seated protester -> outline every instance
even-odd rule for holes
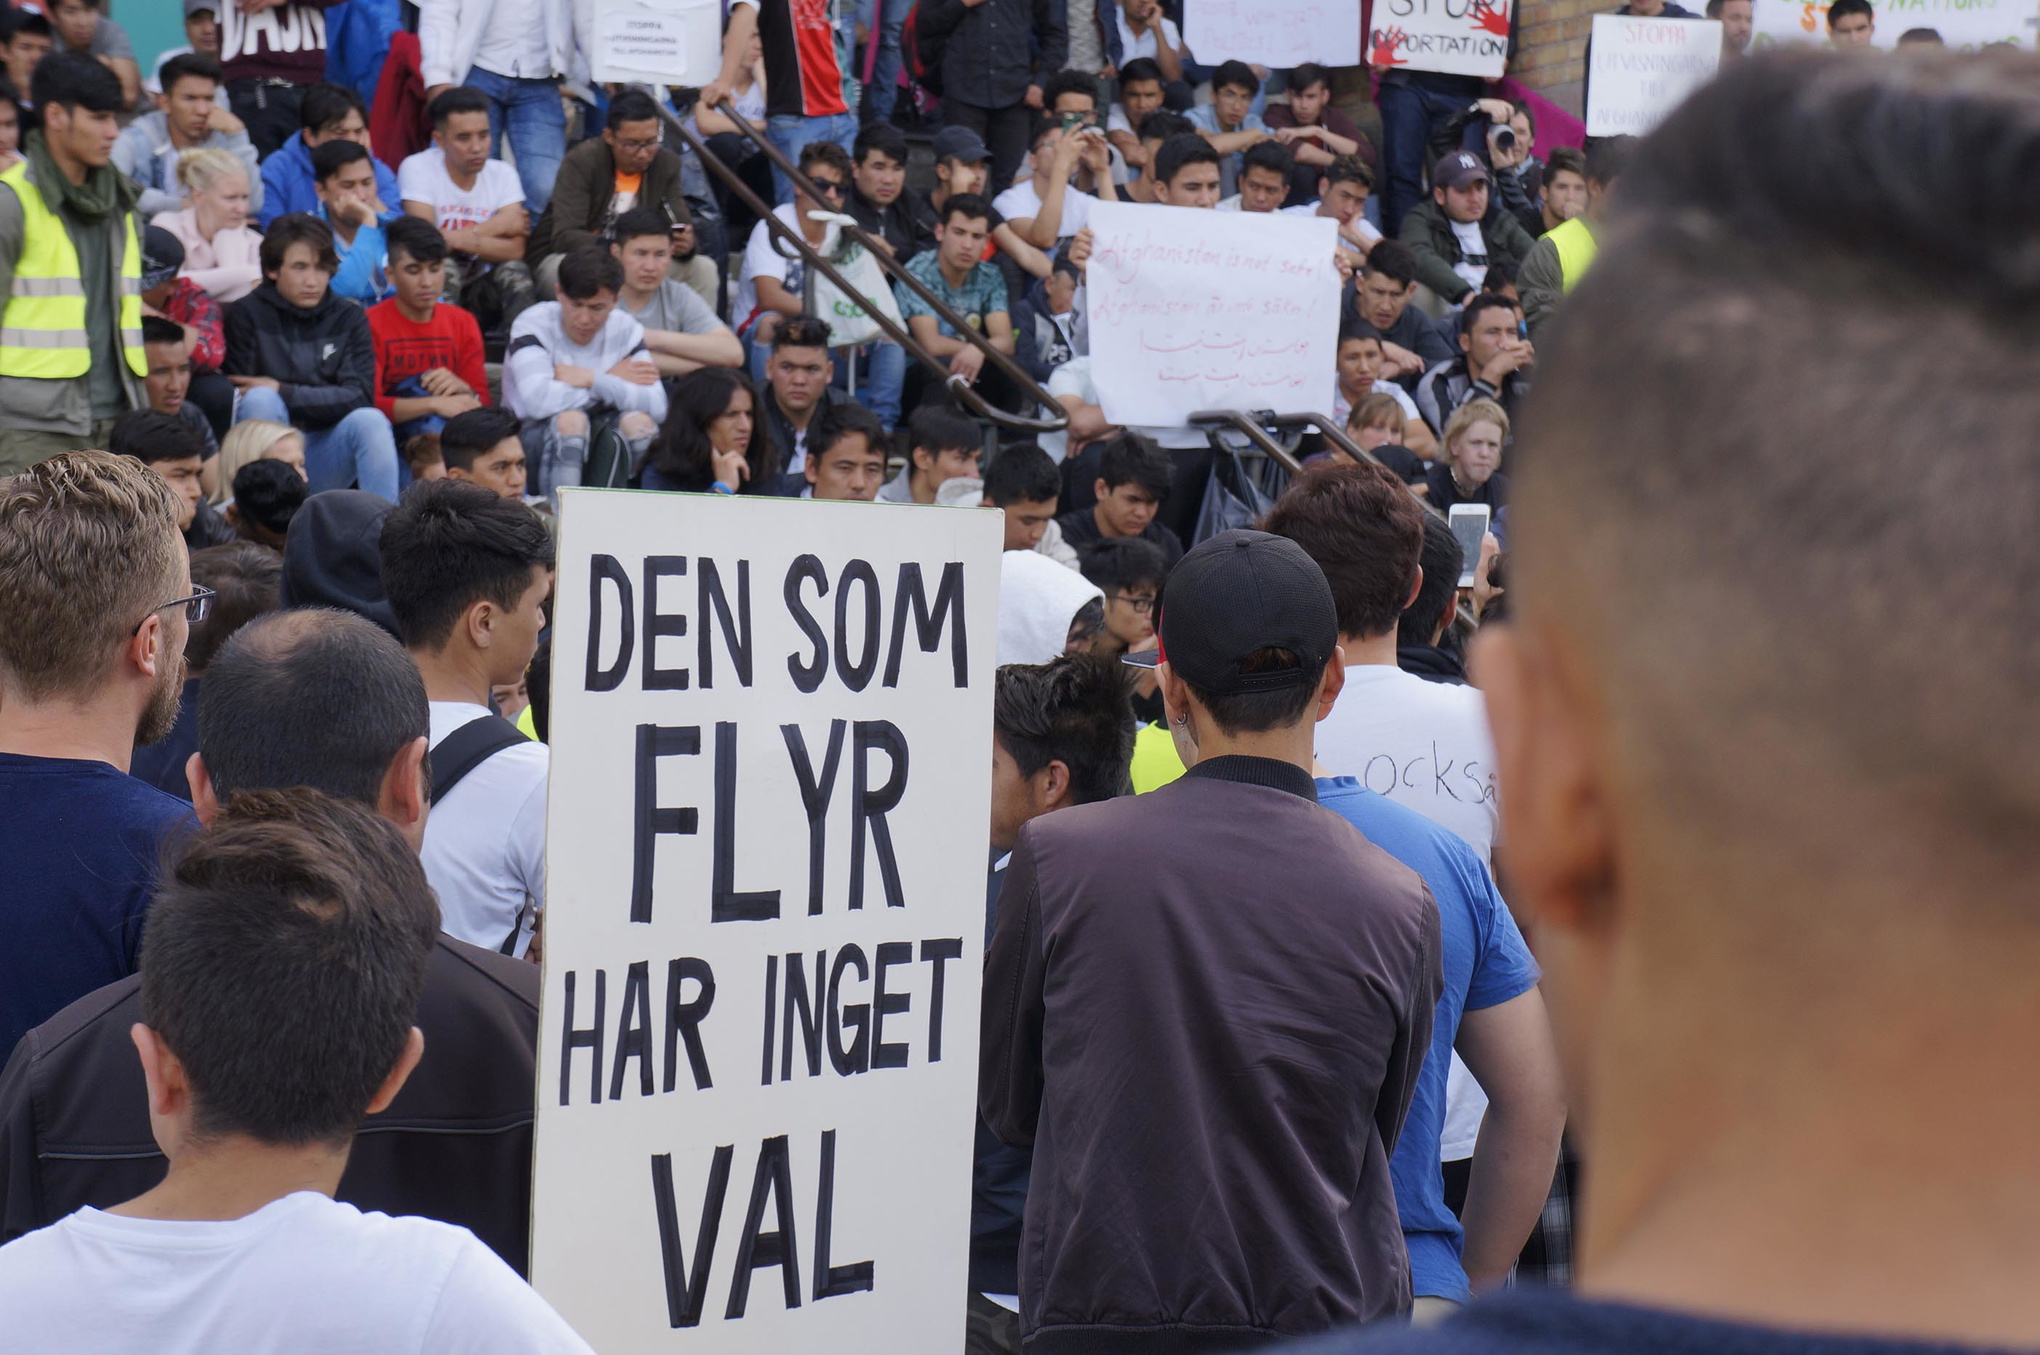
[[[1432,429],[1441,431],[1454,410],[1475,399],[1494,401],[1512,415],[1518,411],[1520,400],[1529,392],[1535,355],[1531,343],[1521,336],[1519,315],[1507,298],[1483,292],[1472,297],[1458,317],[1460,356],[1429,368],[1418,384],[1415,396],[1418,408]]]
[[[330,490],[310,496],[292,520],[279,590],[284,609],[328,607],[352,612],[372,621],[394,637],[399,631],[388,601],[382,575],[380,533],[395,505],[356,490]],[[437,453],[437,435],[433,435],[435,457]]]
[[[802,316],[806,280],[806,261],[776,241],[767,223],[761,220],[753,229],[742,259],[735,303],[731,311],[737,334],[751,346],[753,376],[758,375],[757,350],[771,344],[780,322]],[[815,141],[802,148],[796,167],[827,200],[818,203],[797,192],[793,201],[775,206],[772,214],[818,250],[832,242],[832,227],[809,218],[810,211],[841,212],[853,173],[847,153],[831,142]]]
[[[1456,620],[1457,582],[1463,569],[1464,553],[1446,520],[1426,512],[1421,560],[1421,576],[1415,597],[1403,611],[1398,623],[1396,662],[1401,671],[1439,684],[1467,686],[1464,660],[1457,649],[1444,648],[1445,638]]]
[[[1293,153],[1278,141],[1259,142],[1247,150],[1241,158],[1238,193],[1223,199],[1217,204],[1218,210],[1271,213],[1282,210],[1289,195],[1295,162]]]
[[[1599,138],[1584,164],[1585,191],[1583,208],[1573,217],[1555,227],[1533,245],[1519,271],[1519,293],[1533,340],[1595,260],[1599,226],[1612,201],[1611,191],[1631,162],[1639,143],[1635,136],[1615,136]]]
[[[19,91],[0,73],[0,173],[21,161],[20,147],[29,113],[21,101]],[[4,49],[4,37],[0,37],[0,49]],[[0,34],[4,34],[4,26],[0,26]]]
[[[1447,419],[1442,439],[1443,453],[1427,472],[1427,496],[1431,505],[1443,514],[1459,503],[1487,504],[1498,513],[1506,504],[1507,478],[1498,469],[1511,427],[1508,414],[1494,402],[1481,397],[1463,404]]]
[[[879,502],[935,504],[939,488],[955,479],[978,479],[982,452],[982,433],[976,421],[946,403],[932,402],[917,409],[909,423],[908,458],[906,465],[877,492]]]
[[[1347,436],[1419,493],[1427,493],[1427,462],[1402,442],[1408,422],[1404,407],[1397,397],[1407,401],[1398,388],[1395,395],[1377,392],[1363,396],[1347,415],[1345,429]],[[1329,453],[1311,459],[1340,459],[1338,453]]]
[[[1063,541],[1055,516],[1062,480],[1054,460],[1040,446],[1030,443],[1004,443],[983,475],[981,506],[1003,510],[1005,531],[1004,551],[1036,551],[1064,565],[1075,566],[1077,553]]]
[[[1506,260],[1520,267],[1533,242],[1516,218],[1491,201],[1490,171],[1477,155],[1461,150],[1442,155],[1432,169],[1432,200],[1418,203],[1403,217],[1399,240],[1410,248],[1417,261],[1417,278],[1448,305],[1465,304],[1476,293],[1491,262]]]
[[[823,500],[874,501],[884,480],[888,437],[875,416],[858,405],[846,403],[827,410],[820,419],[801,475],[806,484],[799,497]]]
[[[37,1349],[261,1349],[274,1345],[285,1305],[291,1343],[307,1349],[449,1349],[464,1342],[502,1351],[587,1352],[567,1324],[467,1229],[429,1219],[369,1213],[335,1200],[362,1120],[392,1105],[425,1054],[421,1007],[439,931],[433,892],[410,845],[375,809],[303,788],[245,793],[181,853],[152,903],[133,1040],[142,1057],[150,1129],[169,1164],[162,1183],[107,1212],[89,1207],[0,1249],[0,1294],[12,1331]],[[316,1288],[281,1299],[309,1273],[320,1276]]]
[[[294,212],[313,213],[318,205],[310,153],[319,145],[336,138],[353,141],[374,152],[369,139],[366,107],[359,93],[343,85],[320,83],[305,89],[298,110],[303,130],[262,161],[263,190],[257,224],[265,232],[277,217]],[[397,177],[378,159],[371,164],[376,177],[375,207],[379,215],[389,215],[401,209]]]
[[[1049,119],[1067,125],[1103,130],[1098,111],[1099,91],[1097,78],[1081,69],[1066,68],[1053,74],[1043,85],[1043,111]],[[1115,186],[1126,182],[1130,174],[1108,136],[1108,152],[1111,162],[1110,180]],[[1096,196],[1099,191],[1098,177],[1089,166],[1080,169],[1076,185]]]
[[[990,206],[976,195],[952,195],[943,203],[935,229],[936,249],[922,252],[907,262],[906,271],[961,317],[995,349],[1011,357],[1016,348],[1005,281],[998,268],[981,260],[989,235]],[[950,374],[972,384],[984,383],[986,399],[1004,408],[1017,404],[1019,395],[1003,372],[988,364],[984,351],[966,340],[920,294],[901,281],[893,285],[900,312],[914,338],[931,356],[948,359]],[[918,363],[905,384],[904,404],[917,407],[929,379]]]
[[[1158,204],[1198,208],[1215,208],[1224,194],[1221,155],[1206,138],[1194,133],[1174,135],[1159,146],[1152,159],[1154,201]]]
[[[52,24],[57,49],[94,59],[112,71],[118,79],[126,106],[130,109],[143,106],[139,69],[132,43],[124,28],[104,14],[99,0],[50,0],[46,7]]]
[[[468,761],[482,747],[496,748],[450,787],[443,776],[433,785],[437,801],[426,824],[419,856],[441,904],[441,926],[454,937],[512,957],[525,955],[545,900],[545,798],[549,760],[545,746],[528,740],[473,742],[502,723],[489,709],[492,687],[516,682],[526,671],[547,621],[542,607],[552,587],[553,543],[547,523],[519,502],[450,478],[413,487],[384,523],[380,537],[381,577],[400,635],[423,677],[430,704],[432,763],[443,769]]]
[[[903,261],[934,245],[935,222],[924,200],[905,186],[909,150],[905,136],[889,122],[872,122],[859,132],[853,144],[851,189],[844,209],[868,232],[882,240],[896,259]]]
[[[692,290],[714,312],[717,307],[718,272],[715,261],[700,251],[682,180],[683,164],[680,154],[660,144],[661,128],[656,104],[645,91],[627,87],[610,100],[602,133],[572,146],[560,164],[551,197],[526,241],[523,258],[533,272],[540,295],[552,300],[559,263],[566,253],[614,238],[614,226],[625,213],[640,210],[656,212],[665,223],[671,277]]]
[[[181,328],[192,373],[188,396],[203,414],[217,439],[232,421],[234,386],[219,372],[225,357],[224,312],[219,303],[193,281],[181,275],[185,255],[182,242],[167,230],[151,225],[141,231],[142,261],[141,295],[145,322],[152,314]]]
[[[999,582],[998,632],[995,656],[998,665],[1046,663],[1063,654],[1087,654],[1103,627],[1103,593],[1072,567],[1066,567],[1033,551],[1008,551],[1001,558]]]
[[[319,201],[318,216],[330,225],[340,266],[331,286],[337,294],[367,306],[389,295],[386,242],[382,221],[373,205],[375,191],[372,156],[360,144],[336,139],[323,144],[312,152],[315,186]]]
[[[231,483],[233,497],[222,511],[223,518],[235,531],[239,539],[282,552],[286,547],[290,525],[308,498],[308,488],[300,471],[283,461],[266,458],[243,465]]]
[[[275,460],[289,467],[302,480],[306,479],[303,435],[289,425],[260,419],[245,419],[236,423],[223,441],[217,463],[219,486],[207,496],[214,506],[223,509],[232,501],[232,486],[245,466],[259,460]]]
[[[200,439],[203,457],[208,464],[208,479],[216,479],[210,466],[219,449],[208,420],[195,403],[187,398],[193,373],[184,328],[155,315],[144,315],[142,328],[146,368],[143,383],[150,409],[179,419]]]
[[[1378,330],[1361,320],[1350,320],[1342,325],[1337,353],[1338,381],[1331,413],[1343,421],[1360,401],[1377,394],[1392,398],[1403,412],[1404,423],[1395,440],[1427,461],[1437,454],[1437,438],[1425,422],[1418,404],[1402,386],[1381,376],[1385,361],[1385,345]]]
[[[1017,234],[1036,249],[1052,252],[1058,240],[1074,235],[1086,226],[1090,207],[1096,200],[1118,200],[1109,180],[1109,145],[1102,132],[1090,127],[1065,128],[1058,122],[1044,119],[1037,127],[1032,141],[1031,176],[996,195],[991,205],[1008,220]],[[1081,164],[1103,179],[1098,198],[1076,188],[1072,180]]]
[[[672,278],[670,224],[662,212],[649,208],[634,208],[617,217],[611,227],[610,248],[622,265],[623,281],[617,308],[640,322],[645,331],[645,345],[662,377],[677,377],[707,366],[741,367],[744,360],[741,343],[693,288]]]
[[[4,62],[5,73],[23,107],[27,109],[35,66],[54,48],[54,30],[47,16],[36,10],[10,8],[0,12],[0,62]],[[33,126],[32,122],[21,129],[23,135]]]
[[[127,411],[116,419],[108,439],[108,451],[117,456],[129,456],[147,467],[172,488],[177,498],[177,526],[188,550],[195,551],[234,540],[234,533],[207,501],[199,481],[203,462],[203,444],[197,433],[181,418],[149,409]]]
[[[181,210],[184,202],[176,168],[183,153],[203,147],[222,149],[241,160],[249,181],[252,212],[262,206],[262,188],[257,154],[244,128],[214,100],[220,86],[220,70],[215,58],[193,52],[169,58],[161,67],[162,87],[156,98],[157,110],[143,114],[122,131],[112,150],[113,164],[142,189],[138,208],[145,217]],[[216,123],[236,123],[233,132],[216,129]]]
[[[624,441],[633,467],[641,461],[667,411],[667,396],[645,344],[642,326],[615,306],[622,283],[622,266],[606,248],[592,244],[567,256],[557,273],[557,301],[536,304],[522,314],[512,328],[503,371],[503,405],[521,420],[534,491],[554,496],[561,487],[580,486],[592,439],[610,429]]]
[[[212,8],[213,0],[191,0],[187,5],[183,24],[186,46],[166,49],[157,59],[155,69],[143,78],[142,87],[152,93],[159,93],[163,90],[162,73],[168,62],[178,56],[196,52],[218,60],[220,53],[220,41],[218,25]],[[228,108],[227,91],[222,87],[215,98],[219,107]]]
[[[248,227],[250,176],[241,160],[226,150],[202,147],[181,155],[176,174],[187,206],[183,210],[160,213],[150,223],[176,236],[185,251],[183,274],[220,303],[230,303],[247,295],[263,280],[259,257],[262,236]]]
[[[517,416],[500,407],[480,407],[449,418],[440,432],[440,452],[446,480],[477,484],[502,498],[522,502],[527,484],[526,457]]]
[[[1584,151],[1577,147],[1561,146],[1553,148],[1546,163],[1540,200],[1535,209],[1535,221],[1524,220],[1525,230],[1539,238],[1585,211],[1588,196],[1587,159]]]
[[[1049,278],[1031,281],[1025,296],[1013,307],[1012,320],[1015,336],[1015,360],[1038,383],[1045,383],[1057,368],[1088,351],[1088,331],[1080,302],[1084,285],[1084,265],[1078,262],[1073,249],[1059,249]],[[1088,244],[1088,234],[1073,238],[1070,245]]]
[[[1125,187],[1127,200],[1151,204],[1158,201],[1155,158],[1161,145],[1177,136],[1196,135],[1196,128],[1186,117],[1165,109],[1150,113],[1139,125],[1139,144],[1143,150],[1141,173]]]
[[[1117,84],[1118,99],[1110,108],[1105,125],[1106,137],[1117,153],[1113,169],[1115,183],[1123,188],[1135,180],[1146,167],[1150,151],[1137,131],[1147,117],[1163,108],[1165,83],[1160,68],[1152,58],[1140,57],[1125,62],[1119,69]]]
[[[1174,479],[1170,455],[1143,434],[1121,431],[1105,443],[1095,484],[1096,503],[1090,508],[1067,513],[1057,519],[1065,540],[1081,552],[1084,546],[1101,538],[1139,537],[1160,546],[1170,567],[1183,555],[1183,547],[1175,532],[1155,519],[1163,501],[1169,497]]]
[[[440,450],[440,436],[437,432],[414,434],[404,443],[404,456],[414,482],[430,481],[445,478],[445,469]]]
[[[238,416],[294,425],[303,432],[307,472],[313,492],[356,485],[371,495],[393,502],[398,488],[396,449],[389,419],[374,406],[375,353],[371,331],[361,308],[331,293],[330,281],[338,266],[328,225],[307,214],[293,214],[275,221],[262,241],[261,260],[265,280],[252,294],[227,309],[227,371],[241,393]]]
[[[1186,116],[1223,156],[1221,198],[1237,191],[1240,153],[1273,136],[1255,109],[1261,90],[1261,80],[1247,63],[1229,59],[1221,64],[1211,78],[1212,102],[1193,106]]]
[[[799,316],[776,326],[766,367],[767,380],[760,392],[757,436],[770,441],[775,463],[785,474],[799,479],[807,457],[809,436],[817,417],[839,406],[856,403],[831,383],[833,368],[829,345],[830,333],[827,322],[817,317]]]
[[[1087,512],[1095,500],[1096,471],[1105,445],[1122,430],[1105,419],[1101,395],[1092,376],[1092,359],[1079,355],[1055,369],[1045,389],[1068,416],[1067,431],[1040,435],[1040,444],[1060,463],[1064,484],[1062,499],[1067,511]],[[1209,453],[1209,439],[1201,429],[1185,426],[1134,426],[1132,430],[1170,452]]]
[[[757,393],[742,371],[726,367],[704,367],[673,384],[669,414],[642,473],[642,488],[647,490],[778,495],[797,493],[799,485],[789,487],[772,441],[757,427]]]
[[[931,216],[938,217],[949,198],[962,195],[985,196],[990,153],[981,136],[967,127],[951,126],[938,131],[934,143],[936,185],[927,198]],[[1006,280],[1009,297],[1025,289],[1030,279],[1047,277],[1051,267],[1050,254],[1023,240],[995,206],[988,213],[992,239],[986,255]]]
[[[1322,193],[1317,184],[1325,171],[1340,157],[1354,157],[1371,168],[1376,162],[1376,150],[1352,119],[1331,104],[1330,72],[1316,63],[1306,63],[1289,71],[1286,83],[1286,102],[1269,102],[1263,113],[1264,121],[1278,139],[1295,153],[1295,167],[1289,204],[1293,206],[1307,203]]]
[[[444,234],[454,262],[448,271],[447,296],[471,312],[486,331],[511,324],[535,298],[532,271],[523,259],[529,230],[522,185],[516,169],[492,157],[489,100],[476,89],[457,86],[442,90],[429,105],[434,145],[405,159],[397,174],[404,212],[435,224]]]
[[[1432,365],[1452,358],[1453,350],[1422,310],[1411,306],[1418,273],[1417,259],[1410,248],[1400,241],[1383,240],[1368,253],[1365,265],[1349,284],[1354,314],[1378,330],[1382,349],[1382,376],[1412,390],[1418,378]]]
[[[444,237],[434,224],[406,214],[392,221],[385,230],[386,270],[393,294],[365,311],[375,346],[375,405],[392,423],[396,437],[405,441],[422,433],[438,431],[446,419],[486,404],[489,398],[481,330],[473,315],[458,306],[442,303],[448,251]]]
[[[1334,160],[1318,179],[1316,187],[1317,199],[1313,204],[1288,208],[1292,212],[1311,214],[1333,220],[1338,224],[1341,249],[1354,269],[1361,267],[1372,250],[1383,238],[1381,231],[1366,219],[1365,210],[1374,182],[1373,171],[1356,157],[1342,156]]]
[[[1085,579],[1101,588],[1104,598],[1104,627],[1089,646],[1092,654],[1116,659],[1130,652],[1143,652],[1155,648],[1154,615],[1169,568],[1163,551],[1151,542],[1131,537],[1106,537],[1088,544],[1079,551],[1079,568]],[[1142,669],[1131,685],[1130,693],[1136,718],[1143,724],[1165,718],[1157,693],[1152,669]]]

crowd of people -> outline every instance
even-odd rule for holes
[[[384,44],[412,79],[338,83],[320,5],[185,2],[190,45],[143,76],[117,23],[85,0],[0,15],[0,839],[11,865],[0,1016],[0,1349],[586,1349],[526,1284],[558,490],[582,484],[1001,511],[984,996],[964,1349],[972,1353],[1235,1350],[1369,1323],[1309,1349],[1890,1351],[2032,1343],[2023,1084],[1988,1068],[2030,1027],[2019,970],[2034,939],[2013,898],[2030,854],[2019,653],[2030,234],[2026,187],[1970,174],[2032,154],[2031,58],[1772,56],[1733,65],[1656,134],[1533,153],[1536,111],[1463,78],[1383,69],[1372,109],[1334,106],[1337,72],[1198,62],[1159,0],[927,0],[814,19],[796,0],[735,0],[716,78],[699,92],[587,84],[585,6],[565,0],[429,0]],[[1245,473],[1205,429],[1114,426],[1092,371],[1085,288],[1097,201],[1329,217],[1342,287],[1331,432],[1291,441],[1300,470]],[[883,297],[936,372],[882,336],[839,344],[810,268],[746,199],[825,257],[844,258],[843,213],[908,276]],[[1064,432],[1025,442],[971,414],[963,387],[1011,414],[1061,413]],[[1825,22],[1846,54],[1875,31],[1869,0],[1834,0]],[[1723,139],[1789,102],[1806,145]],[[1895,455],[1956,427],[1958,476]],[[1711,0],[1730,56],[1749,48],[1749,0]],[[1444,517],[1459,504],[1490,512],[1475,559]],[[1834,398],[1808,399],[1798,355],[1815,347]],[[1691,18],[1673,0],[1632,0],[1621,12]],[[1991,1112],[1953,1127],[1940,1108],[1966,1096]]]

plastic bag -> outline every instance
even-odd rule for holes
[[[812,279],[815,314],[830,324],[832,345],[838,347],[858,345],[886,337],[878,322],[850,298],[825,275],[815,269]],[[837,236],[835,251],[823,253],[854,289],[865,296],[894,324],[903,326],[897,304],[885,272],[862,244]]]

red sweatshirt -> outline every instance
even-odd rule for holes
[[[484,406],[489,402],[482,339],[476,319],[464,309],[446,304],[435,305],[431,320],[419,325],[406,318],[393,297],[366,309],[366,316],[374,339],[376,374],[376,407],[392,419],[396,388],[408,379],[442,366],[468,384]]]

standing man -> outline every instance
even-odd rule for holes
[[[458,270],[449,269],[449,290],[486,330],[510,325],[534,299],[534,281],[523,256],[530,229],[518,175],[505,163],[490,156],[489,102],[480,92],[457,86],[439,93],[429,107],[434,146],[406,158],[398,172],[404,212],[435,223],[445,236]]]
[[[1584,210],[1558,225],[1534,242],[1518,275],[1518,285],[1532,341],[1592,265],[1598,249],[1597,231],[1610,206],[1610,192],[1633,158],[1639,139],[1627,135],[1600,139],[1585,160],[1586,197]]]
[[[221,74],[217,63],[207,56],[191,53],[169,58],[161,67],[162,91],[156,98],[160,108],[137,117],[116,140],[112,158],[117,169],[141,185],[140,210],[146,218],[185,207],[175,171],[182,153],[200,147],[217,147],[238,156],[246,167],[251,191],[250,212],[259,212],[262,204],[262,180],[257,154],[244,129],[225,130],[217,125],[233,119],[215,100]]]
[[[31,87],[43,124],[22,139],[23,159],[0,175],[0,380],[0,476],[13,474],[54,453],[104,443],[115,417],[145,404],[141,383],[147,364],[142,342],[140,225],[133,213],[140,191],[110,162],[123,106],[119,82],[104,65],[88,57],[53,52],[37,65]]]
[[[1293,541],[1233,530],[1206,541],[1177,564],[1164,593],[1158,678],[1168,717],[1190,737],[1195,761],[1183,778],[1153,793],[1055,813],[1021,829],[1002,891],[984,985],[980,1109],[1001,1140],[1035,1150],[1020,1281],[1020,1324],[1032,1351],[1221,1349],[1407,1312],[1411,1285],[1388,1167],[1428,1044],[1440,985],[1438,913],[1421,882],[1316,800],[1311,733],[1343,688],[1334,601],[1322,573]]]
[[[506,134],[524,191],[525,208],[535,218],[546,209],[566,148],[566,127],[559,80],[572,75],[572,63],[578,47],[576,18],[591,14],[590,7],[565,0],[421,0],[417,29],[428,102],[455,85],[479,91],[486,103],[492,154],[500,157]]]
[[[803,148],[816,141],[830,142],[848,154],[858,127],[843,97],[844,76],[835,39],[840,21],[839,0],[733,0],[723,40],[723,65],[720,74],[700,91],[701,106],[715,109],[741,80],[754,36],[761,41],[766,74],[766,135],[788,160],[799,164]],[[793,200],[792,180],[774,166],[776,199],[781,205]]]
[[[924,43],[942,43],[940,64],[945,122],[977,132],[992,150],[992,183],[995,194],[1010,184],[1027,150],[1029,120],[1034,110],[1043,109],[1043,84],[1066,64],[1067,42],[1063,5],[1051,0],[923,0],[917,19],[918,39]]]
[[[324,80],[327,54],[326,11],[340,0],[219,0],[220,62],[232,113],[241,120],[259,155],[265,160],[284,145],[301,126],[300,112],[307,90]]]

